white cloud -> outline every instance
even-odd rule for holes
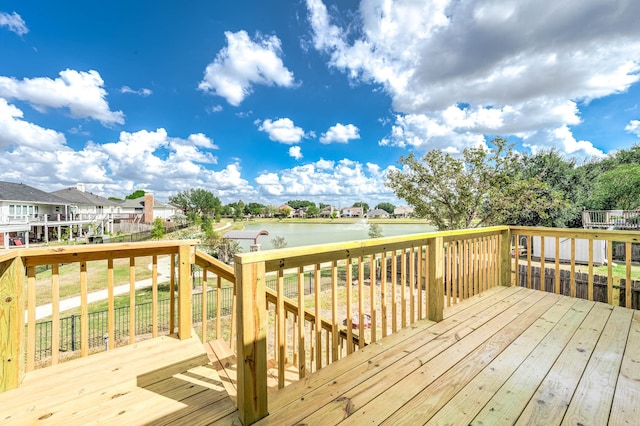
[[[255,41],[251,40],[245,31],[233,32],[225,32],[228,45],[219,52],[213,62],[207,66],[203,78],[198,87],[205,92],[209,92],[225,98],[230,105],[237,106],[252,92],[254,85],[258,84],[272,86],[292,87],[294,83],[293,73],[286,68],[280,56],[281,52],[281,41],[275,36],[257,36]]]
[[[557,147],[560,151],[572,156],[586,159],[604,157],[603,151],[595,147],[591,142],[583,140],[577,141],[570,130],[566,125],[558,128],[554,129],[540,131],[527,135],[523,139],[523,145],[531,149],[532,153],[536,154],[542,150],[546,150]]]
[[[259,124],[258,130],[268,133],[270,140],[286,144],[295,144],[300,142],[303,137],[305,137],[305,133],[303,129],[294,125],[294,122],[288,118],[281,118],[274,121],[266,119],[261,123],[255,122]]]
[[[337,124],[329,128],[326,133],[323,133],[320,138],[320,142],[324,144],[329,144],[333,142],[342,143],[347,143],[351,140],[356,139],[360,139],[359,130],[355,125],[351,124],[344,125],[338,122]]]
[[[35,150],[43,152],[52,152],[60,148],[66,144],[66,140],[63,134],[50,129],[44,128],[32,123],[23,120],[23,112],[18,108],[10,104],[4,99],[0,97],[0,151],[13,146],[18,146],[26,148],[32,151]]]
[[[315,200],[322,200],[337,204],[342,204],[357,201],[363,198],[373,201],[385,201],[395,197],[391,191],[384,185],[387,169],[381,170],[379,166],[369,163],[365,165],[346,158],[336,162],[323,160],[280,171],[278,173],[266,172],[257,177],[258,190],[266,196],[283,198],[298,197],[311,197]]]
[[[625,130],[639,137],[640,137],[640,120],[631,120],[627,126],[626,125]]]
[[[29,30],[21,16],[14,11],[12,14],[9,14],[4,12],[0,12],[0,27],[6,26],[11,31],[21,36],[29,32]]]
[[[9,99],[17,99],[27,102],[39,111],[43,112],[48,108],[68,108],[71,116],[75,118],[90,118],[100,121],[103,125],[124,124],[124,115],[122,111],[111,111],[105,98],[107,94],[103,87],[104,83],[98,71],[83,72],[68,69],[59,73],[59,78],[53,79],[41,77],[31,79],[27,78],[20,80],[10,77],[0,76],[0,96]]]
[[[290,147],[288,152],[290,156],[298,160],[302,159],[303,157],[300,146],[294,146]]]
[[[123,86],[119,89],[121,93],[127,93],[139,95],[145,97],[150,95],[154,92],[151,90],[147,88],[143,88],[138,90],[133,89],[128,86]]]
[[[559,3],[554,0],[507,0],[492,2],[473,0],[462,2],[443,0],[419,2],[408,0],[387,1],[363,0],[358,8],[359,19],[343,26],[337,24],[343,13],[339,3],[330,13],[321,0],[306,0],[315,48],[329,54],[329,65],[344,72],[352,80],[381,85],[391,97],[395,111],[410,117],[425,116],[429,131],[413,140],[398,141],[393,134],[380,143],[384,145],[401,144],[430,148],[451,145],[456,149],[478,143],[477,136],[484,134],[520,135],[544,131],[560,149],[577,149],[564,138],[554,137],[554,130],[580,123],[579,105],[601,97],[624,92],[640,79],[640,26],[637,21],[640,11],[640,2],[611,2],[600,0],[569,0]],[[591,152],[589,148],[576,142],[582,151]]]

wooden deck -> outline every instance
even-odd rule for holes
[[[258,423],[263,425],[332,424],[544,424],[640,424],[640,312],[517,287],[499,287],[446,309],[444,320],[438,323],[422,321],[363,349],[297,382],[269,395],[269,416]],[[212,364],[197,337],[184,341],[164,337],[28,373],[21,388],[0,394],[0,424],[239,424],[234,402],[227,394],[227,388],[233,394],[233,373],[219,375],[215,356]],[[221,361],[233,372],[232,355],[218,353]]]
[[[262,425],[405,424],[461,425],[474,424],[584,424],[603,425],[640,424],[640,312],[558,295],[515,287],[500,287],[445,310],[445,319],[438,323],[424,321],[363,349],[300,381],[277,392],[269,400],[270,415],[258,423]],[[233,413],[216,424],[240,424]]]
[[[206,424],[236,411],[235,404],[229,397],[214,364],[210,362],[203,346],[197,337],[181,341],[169,336],[165,336],[124,347],[27,373],[24,381],[19,388],[0,394],[0,424],[33,425],[76,425],[99,424],[142,425],[187,424],[191,425]]]

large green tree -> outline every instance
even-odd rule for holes
[[[177,194],[169,197],[169,202],[182,208],[186,215],[207,216],[212,216],[221,211],[222,207],[221,200],[211,192],[202,188],[192,189],[178,192]]]
[[[629,210],[634,210],[640,206],[640,164],[621,164],[610,170],[606,171],[599,175],[596,181],[595,187],[592,199],[592,204],[594,208],[608,210],[612,209]]]
[[[386,202],[382,202],[377,205],[377,208],[380,209],[384,210],[391,215],[392,215],[395,209],[395,205],[391,204],[393,203]]]
[[[560,194],[566,199],[568,203],[558,205],[556,209],[547,211],[547,218],[541,223],[535,214],[530,216],[531,221],[523,221],[522,225],[538,225],[543,224],[558,227],[581,227],[581,211],[586,207],[592,186],[582,168],[576,166],[576,160],[572,158],[566,158],[558,151],[554,149],[541,151],[535,154],[525,154],[520,157],[520,165],[516,172],[526,179],[534,179],[546,184],[549,190]]]
[[[416,214],[427,219],[439,229],[457,229],[499,224],[517,224],[535,214],[538,218],[538,222],[548,219],[549,211],[567,204],[560,192],[549,189],[548,185],[534,177],[525,179],[518,171],[519,156],[512,149],[504,138],[496,138],[491,142],[492,148],[488,149],[477,147],[465,149],[459,159],[441,150],[432,150],[419,159],[412,154],[399,158],[402,168],[390,171],[386,184],[401,198],[414,207]]]

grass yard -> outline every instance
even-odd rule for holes
[[[60,299],[72,296],[77,296],[80,292],[80,272],[78,263],[70,264],[60,265],[58,274],[59,278],[59,294]],[[108,269],[106,260],[102,261],[91,261],[87,263],[87,284],[89,292],[107,288],[107,277]],[[52,302],[51,288],[52,282],[52,272],[50,268],[36,273],[36,305],[38,306]],[[124,284],[129,283],[129,259],[116,259],[114,262],[114,279],[115,285]],[[149,266],[153,260],[151,256],[135,258],[135,280],[137,281],[149,278],[153,275]]]

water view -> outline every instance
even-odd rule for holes
[[[327,224],[309,223],[283,223],[279,222],[269,223],[249,223],[245,225],[245,230],[268,230],[269,236],[260,236],[258,242],[264,250],[273,248],[271,240],[277,237],[283,237],[287,243],[287,247],[292,247],[325,243],[369,239],[369,224],[365,219],[354,223],[331,223]],[[427,224],[413,223],[398,224],[380,223],[380,228],[384,237],[409,234],[431,232],[435,231],[435,227]],[[242,252],[248,252],[251,241],[241,240]]]

